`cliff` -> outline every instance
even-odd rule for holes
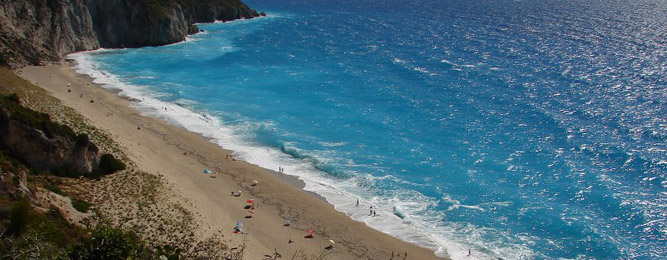
[[[71,52],[104,48],[138,47],[163,45],[183,41],[187,35],[198,32],[198,28],[193,24],[198,22],[227,21],[242,18],[249,19],[260,15],[238,0],[0,0],[0,64],[19,66],[59,60],[66,54]]]
[[[99,155],[98,148],[89,139],[87,135],[76,135],[69,127],[51,122],[48,115],[30,110],[20,105],[18,98],[15,96],[0,97],[0,148],[6,153],[39,171],[50,171],[67,176],[76,177],[80,175],[87,175],[98,169],[98,161]]]

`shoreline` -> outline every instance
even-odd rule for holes
[[[277,250],[284,255],[291,255],[294,250],[301,249],[310,253],[320,252],[332,238],[336,243],[336,252],[330,259],[389,258],[393,252],[407,252],[410,259],[441,259],[431,250],[399,239],[374,229],[337,210],[320,195],[303,189],[306,183],[295,176],[281,173],[239,160],[232,161],[223,159],[232,152],[219,146],[202,134],[188,131],[185,127],[176,125],[166,120],[145,115],[132,105],[134,98],[118,95],[118,91],[104,88],[93,82],[93,77],[76,73],[69,64],[40,67],[28,67],[21,69],[19,75],[47,90],[54,96],[81,113],[97,127],[108,131],[127,151],[131,159],[137,162],[140,168],[152,173],[162,175],[185,197],[195,203],[190,207],[196,214],[196,221],[205,226],[223,229],[226,236],[238,241],[239,236],[234,236],[229,232],[235,221],[243,220],[250,232],[248,239],[248,254],[253,260]],[[243,219],[246,212],[240,207],[244,199],[255,198],[258,202],[257,213],[253,219]],[[222,169],[223,174],[218,174],[216,179],[200,173],[203,168]],[[245,195],[240,199],[229,196],[230,191],[243,190]],[[315,229],[315,238],[306,240],[303,236],[308,229]],[[290,219],[292,226],[282,227],[283,219]],[[66,92],[66,82],[72,82],[72,93]],[[253,180],[259,180],[259,186],[251,186]],[[287,239],[294,240],[295,244],[288,244]]]
[[[122,90],[119,96],[131,101],[131,107],[139,111],[142,115],[163,120],[170,124],[194,133],[200,136],[243,161],[259,166],[270,171],[281,167],[285,169],[285,175],[296,177],[297,187],[331,205],[335,210],[344,214],[349,218],[380,232],[388,234],[398,239],[433,251],[436,256],[445,257],[452,257],[448,254],[452,247],[448,242],[447,247],[435,241],[441,241],[433,238],[423,231],[423,226],[413,224],[412,220],[396,214],[395,209],[379,208],[369,199],[362,199],[357,195],[341,189],[335,184],[340,180],[336,178],[328,178],[326,172],[309,162],[305,163],[298,158],[275,147],[248,143],[235,134],[236,130],[225,125],[215,116],[208,113],[189,108],[187,100],[184,104],[163,101],[153,95],[162,95],[157,92],[140,90],[131,83],[126,83],[117,76],[98,66],[87,53],[77,53],[69,56],[75,63],[72,67],[77,73],[87,76],[105,90],[115,92]],[[453,247],[458,256],[465,255],[464,248],[454,243]],[[373,207],[373,212],[379,212],[378,217],[369,215],[368,210],[369,206]],[[361,199],[360,204],[356,206],[354,202]],[[104,49],[99,52],[113,51]]]

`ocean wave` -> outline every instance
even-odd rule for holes
[[[382,179],[394,182],[399,185],[415,185],[396,178],[390,175],[378,177],[367,174],[337,170],[330,160],[309,151],[302,150],[287,142],[276,142],[277,138],[258,140],[249,139],[250,132],[259,130],[268,135],[275,130],[271,124],[259,123],[227,124],[220,118],[204,112],[195,111],[192,107],[197,105],[196,101],[185,99],[176,99],[174,103],[161,101],[157,98],[161,95],[140,86],[135,86],[104,70],[92,57],[109,51],[100,50],[91,52],[71,54],[69,57],[77,61],[76,72],[90,76],[104,88],[121,90],[118,94],[136,101],[131,105],[147,116],[156,117],[202,135],[222,147],[232,151],[235,157],[268,169],[284,168],[285,173],[300,178],[305,184],[305,190],[317,193],[323,197],[338,210],[345,213],[353,219],[364,223],[373,228],[407,241],[432,250],[439,256],[448,255],[454,259],[465,257],[471,247],[476,253],[470,259],[493,259],[499,257],[511,259],[518,252],[525,256],[533,254],[526,245],[513,245],[508,247],[506,242],[510,235],[491,243],[485,238],[500,231],[467,224],[446,222],[446,213],[434,210],[439,201],[412,190],[402,189],[391,191],[383,191],[375,189],[374,183]],[[369,216],[368,209],[372,205],[377,212],[375,217]],[[344,143],[331,143],[323,142],[327,145],[344,145]],[[458,203],[456,207],[475,208]],[[356,199],[360,199],[360,206],[356,206]]]

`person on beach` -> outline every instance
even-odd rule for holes
[[[373,217],[377,216],[376,215],[376,211],[373,211]]]
[[[359,199],[357,199],[356,202],[356,207],[360,206],[359,205]]]

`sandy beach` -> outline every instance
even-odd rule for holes
[[[229,152],[210,142],[206,138],[159,119],[142,116],[140,112],[131,107],[131,101],[123,98],[94,84],[89,77],[77,74],[68,64],[24,67],[18,72],[21,76],[47,90],[66,105],[78,111],[98,128],[108,131],[138,168],[149,173],[163,176],[179,195],[191,203],[181,205],[193,213],[194,220],[203,228],[196,236],[207,236],[221,229],[225,238],[241,244],[244,239],[247,246],[245,259],[262,259],[265,255],[278,252],[285,258],[290,258],[300,249],[310,255],[317,255],[331,244],[329,240],[335,241],[335,251],[326,259],[391,259],[392,252],[401,255],[400,259],[440,259],[432,251],[397,239],[351,219],[320,198],[301,189],[299,181],[294,178],[283,176],[252,164],[231,158]],[[255,199],[255,210],[252,218],[246,218],[250,213],[244,207],[249,199]],[[235,223],[240,221],[244,223],[246,235],[232,233]],[[221,172],[214,178],[201,172],[205,169]],[[308,230],[314,230],[314,238],[305,238]],[[239,191],[243,194],[238,197],[229,195],[233,191]],[[286,218],[292,222],[289,227],[283,226]],[[66,88],[69,82],[71,92]],[[259,185],[252,185],[256,179]]]

